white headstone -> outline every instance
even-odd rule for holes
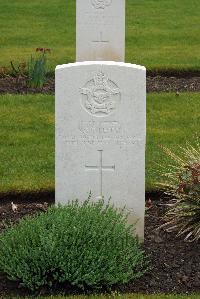
[[[85,62],[58,66],[56,70],[56,202],[65,203],[69,200],[76,199],[85,200],[91,191],[95,198],[104,196],[106,200],[110,197],[117,207],[123,208],[125,205],[130,214],[130,222],[137,220],[137,233],[143,240],[144,228],[145,190],[145,152],[146,116],[146,72],[144,67],[130,64],[110,62]]]
[[[124,61],[125,51],[125,0],[76,0],[76,61]]]

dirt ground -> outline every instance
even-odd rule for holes
[[[147,92],[173,92],[177,93],[184,92],[200,92],[200,76],[197,76],[197,74],[192,74],[189,76],[175,76],[171,75],[167,76],[164,74],[159,75],[151,73],[147,75]],[[21,77],[17,78],[10,76],[6,76],[8,77],[0,78],[0,94],[8,93],[15,94],[39,93],[48,94],[55,94],[55,82],[54,78],[48,79],[46,83],[43,88],[33,89],[35,88],[27,88],[26,85],[25,79]]]
[[[113,288],[113,291],[125,292],[128,293],[132,292],[149,293],[182,293],[186,294],[193,293],[200,293],[200,243],[187,243],[180,239],[176,238],[174,234],[165,232],[157,229],[162,223],[162,218],[165,208],[166,199],[154,195],[148,194],[147,199],[152,201],[151,207],[147,210],[145,220],[145,241],[143,246],[146,254],[149,255],[152,270],[137,281],[124,285],[118,285]],[[23,217],[27,215],[32,215],[40,211],[45,212],[49,205],[53,203],[52,197],[40,199],[28,197],[28,199],[22,198],[18,199],[10,195],[0,201],[0,231],[4,230],[6,225],[11,223],[15,223]],[[28,295],[27,291],[18,287],[18,283],[9,281],[4,274],[0,274],[0,295]],[[70,286],[61,286],[55,291],[59,292],[61,291],[67,294],[76,294],[81,291]],[[17,211],[13,212],[11,204],[12,200],[17,206]],[[50,290],[42,290],[42,293],[48,294]]]

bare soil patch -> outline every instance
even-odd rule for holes
[[[162,217],[165,210],[164,204],[166,200],[155,194],[148,194],[147,199],[152,198],[152,206],[148,210],[146,214],[145,231],[145,241],[143,246],[146,253],[150,258],[152,270],[141,278],[134,282],[124,285],[118,285],[113,288],[114,291],[124,292],[157,293],[200,293],[200,243],[187,243],[180,239],[176,238],[174,234],[165,232],[162,230],[157,230],[158,226],[162,223]],[[7,224],[18,222],[21,218],[28,215],[32,215],[38,212],[45,212],[47,208],[53,201],[51,195],[49,200],[43,197],[39,198],[39,194],[31,199],[19,198],[10,196],[5,197],[0,203],[0,231],[4,230]],[[19,287],[17,282],[10,282],[4,274],[0,274],[0,295],[26,295],[30,293],[26,290]],[[81,293],[80,289],[75,289],[71,286],[57,286],[56,290],[51,290],[55,293],[63,292],[66,294],[74,294]],[[17,211],[13,213],[11,206],[11,200],[17,205]],[[40,293],[47,294],[51,292],[47,289],[43,289]],[[107,292],[110,291],[106,289],[103,291]]]
[[[147,76],[147,92],[177,92],[175,93],[184,92],[200,92],[200,77],[195,74],[187,77],[181,76],[183,77],[161,74],[163,75],[154,75],[150,73]],[[29,93],[34,94],[34,93],[53,94],[55,93],[55,82],[54,78],[49,78],[43,88],[27,88],[26,83],[24,78],[17,78],[10,76],[6,76],[8,77],[0,78],[0,94],[8,93],[15,94],[25,94]]]
[[[163,76],[157,75],[159,76],[147,76],[147,92],[177,92],[175,93],[184,92],[199,92],[200,90],[200,77],[182,78],[170,76],[170,77]]]

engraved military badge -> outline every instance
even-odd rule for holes
[[[111,6],[110,5],[112,2],[112,0],[91,0],[92,5],[97,9],[103,9],[107,6]]]
[[[94,77],[93,79],[88,81],[83,88],[79,89],[81,90],[82,98],[82,104],[83,106],[86,110],[88,112],[94,116],[107,116],[113,112],[116,108],[117,105],[120,101],[120,90],[116,84],[107,77],[104,73],[100,72],[98,72]]]

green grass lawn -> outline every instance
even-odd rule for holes
[[[66,297],[60,296],[42,297],[38,297],[34,299],[110,299],[114,298],[129,299],[199,299],[200,297],[200,295],[160,295],[162,294],[156,295],[150,295],[124,294],[112,294],[114,295],[102,296],[95,295],[89,296],[72,296]],[[6,298],[9,299],[11,298]],[[24,298],[27,299],[29,298]]]
[[[200,6],[199,0],[168,0],[164,1],[152,0],[126,0],[126,61],[133,63],[145,65],[149,69],[174,69],[178,70],[187,69],[199,69],[200,65],[199,52],[200,37],[199,32]],[[56,64],[60,64],[75,61],[75,0],[70,0],[66,1],[60,0],[35,0],[33,1],[21,0],[14,1],[10,0],[5,1],[0,0],[0,26],[1,30],[0,39],[0,67],[9,65],[10,60],[17,62],[25,60],[34,52],[36,47],[45,47],[53,49],[50,58],[50,70],[53,71]]]
[[[0,115],[1,121],[0,138],[1,142],[0,151],[0,192],[19,191],[37,191],[43,189],[50,190],[54,189],[54,97],[47,95],[4,95],[0,97]],[[200,102],[198,93],[183,93],[179,96],[164,93],[166,94],[148,94],[147,101],[147,141],[146,164],[146,190],[151,191],[156,189],[155,181],[157,180],[157,163],[165,164],[170,162],[160,148],[160,145],[168,147],[177,153],[179,152],[179,146],[184,146],[188,140],[193,144],[199,131],[200,125]]]
[[[53,96],[47,96],[37,95],[25,96],[20,95],[16,96],[0,96],[0,107],[1,123],[0,138],[1,142],[0,151],[0,175],[1,179],[0,184],[0,192],[5,191],[10,191],[35,190],[43,188],[50,189],[54,187],[54,100]]]
[[[150,191],[158,188],[155,183],[159,178],[158,168],[157,164],[166,165],[173,163],[164,153],[160,146],[164,146],[170,149],[178,155],[180,152],[180,146],[184,147],[188,141],[192,145],[196,144],[197,137],[200,137],[199,133],[200,127],[200,94],[182,93],[178,97],[174,94],[168,94],[165,93],[161,94],[151,94],[147,95],[147,136],[146,159],[146,189]]]

